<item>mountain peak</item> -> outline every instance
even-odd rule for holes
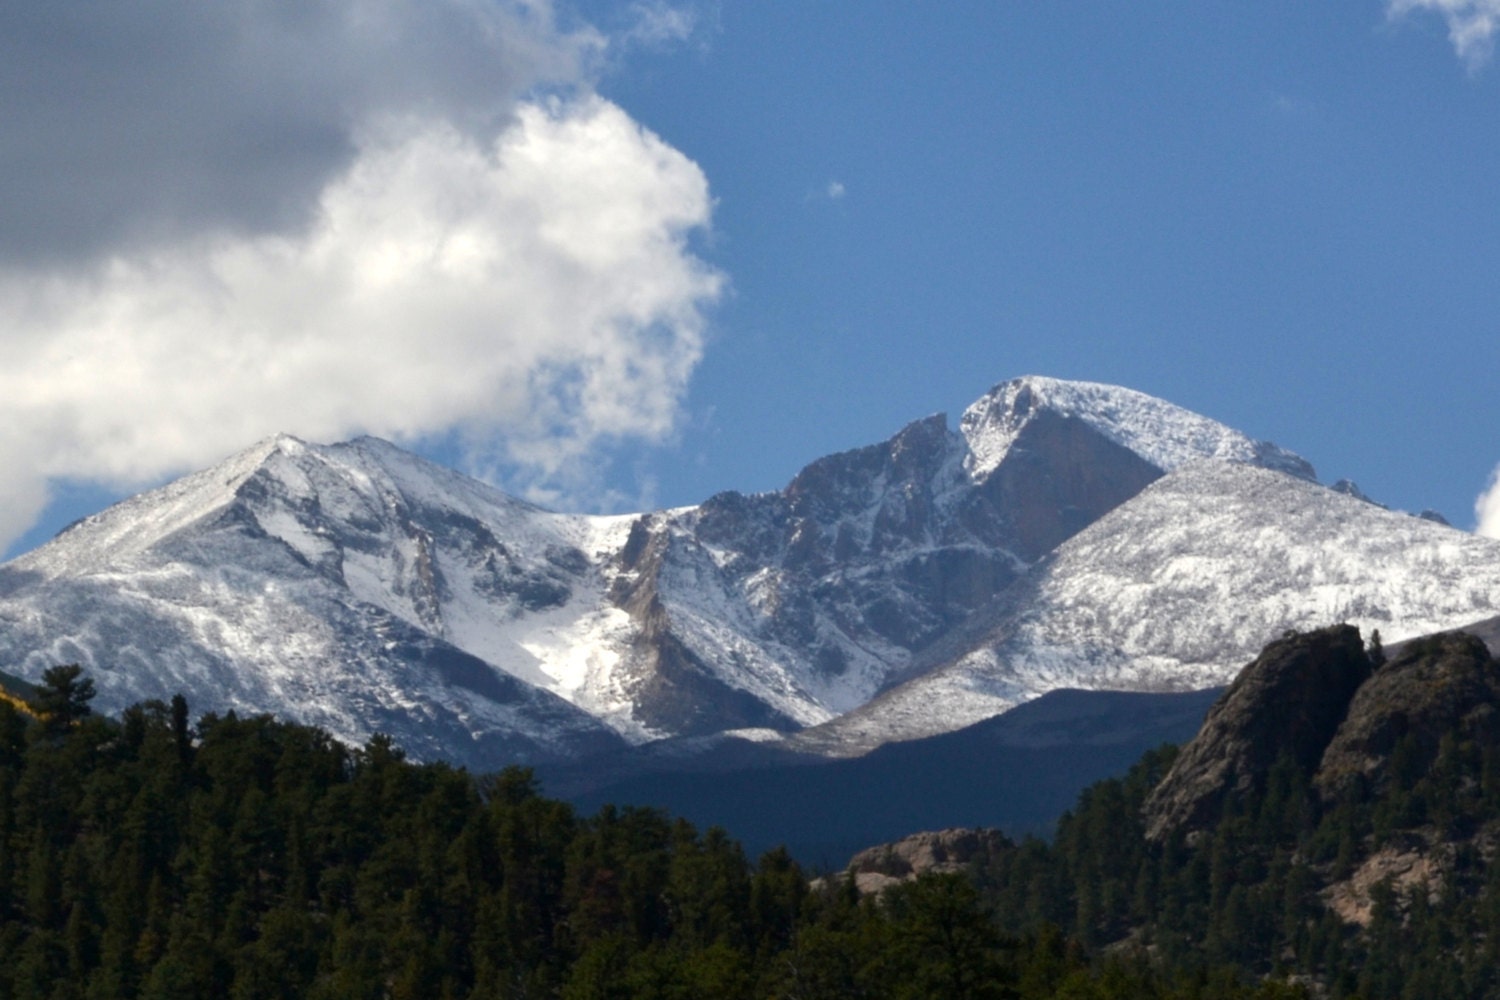
[[[288,434],[276,434],[261,440],[213,466],[142,493],[69,525],[50,543],[17,558],[13,565],[51,575],[87,574],[144,551],[162,539],[232,504],[240,487],[280,453],[294,458],[312,447]]]
[[[268,447],[268,451],[272,449],[291,455],[301,454],[308,446],[308,442],[286,432],[278,432],[262,442]]]
[[[1253,439],[1221,423],[1165,401],[1131,389],[1111,385],[1038,376],[1025,376],[1000,383],[964,412],[959,428],[970,448],[969,473],[979,479],[997,468],[1028,423],[1042,410],[1082,421],[1104,436],[1136,454],[1165,473],[1193,461],[1207,459],[1255,464],[1316,482],[1315,470],[1304,459],[1271,443]]]
[[[181,689],[211,710],[287,711],[353,738],[400,727],[429,750],[468,760],[487,734],[515,729],[537,753],[559,732],[633,740],[753,725],[790,729],[827,722],[816,743],[842,752],[954,728],[1059,686],[1171,689],[1222,680],[1269,634],[1343,617],[1399,637],[1493,616],[1500,607],[1500,545],[1366,505],[1311,482],[1311,469],[1296,456],[1148,395],[1112,386],[1029,376],[1000,384],[966,411],[957,431],[939,414],[912,422],[887,441],[812,461],[784,490],[751,497],[725,495],[697,507],[613,517],[547,512],[373,436],[324,445],[277,433],[217,465],[98,514],[0,570],[0,667],[33,677],[55,662],[80,662],[98,673],[100,694],[115,706]]]

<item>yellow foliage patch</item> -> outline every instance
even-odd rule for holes
[[[19,711],[33,718],[38,718],[37,712],[32,705],[22,698],[7,691],[0,687],[0,700],[10,704]]]

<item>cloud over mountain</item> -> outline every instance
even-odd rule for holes
[[[1387,7],[1390,18],[1404,17],[1414,11],[1428,11],[1442,15],[1447,25],[1450,39],[1456,52],[1472,71],[1484,64],[1492,54],[1494,37],[1500,26],[1500,0],[1389,0]]]
[[[205,461],[278,429],[329,439],[363,431],[404,438],[458,429],[539,489],[571,482],[600,442],[621,436],[657,440],[671,431],[687,380],[700,355],[705,316],[724,280],[692,250],[691,236],[710,222],[709,186],[697,165],[590,90],[590,71],[610,41],[591,28],[560,29],[547,3],[533,0],[329,0],[292,6],[267,0],[88,7],[27,1],[0,12],[0,109],[9,124],[0,139],[0,454],[9,474],[0,489],[0,546],[25,528],[43,504],[49,478],[139,482]]]
[[[1486,489],[1476,498],[1475,505],[1476,525],[1475,532],[1483,537],[1500,538],[1500,465],[1491,474]]]

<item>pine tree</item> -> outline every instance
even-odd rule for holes
[[[34,704],[49,733],[55,735],[66,732],[68,728],[91,713],[90,703],[96,694],[93,680],[82,676],[82,668],[77,664],[50,667],[45,670],[34,700]]]

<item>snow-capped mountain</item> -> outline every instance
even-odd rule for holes
[[[1160,400],[1122,388],[1033,377],[1003,383],[966,410],[955,432],[940,415],[913,422],[887,442],[815,461],[781,491],[753,496],[721,493],[700,506],[643,517],[633,527],[612,596],[640,621],[658,657],[654,693],[687,678],[697,685],[706,677],[757,701],[727,700],[709,727],[764,726],[786,729],[824,722],[858,707],[912,668],[915,657],[992,604],[1035,560],[1181,463],[1204,459],[1256,463],[1295,476],[1313,478],[1313,469],[1299,457]],[[680,698],[637,701],[643,719],[672,730]]]
[[[1003,383],[966,410],[955,430],[939,415],[914,422],[887,442],[817,460],[773,494],[722,493],[695,507],[610,518],[544,511],[369,437],[327,447],[278,436],[206,470],[82,520],[39,549],[0,568],[0,668],[33,678],[55,662],[83,662],[97,681],[103,708],[183,691],[197,711],[266,711],[319,725],[356,743],[385,730],[415,754],[479,766],[566,757],[660,737],[758,729],[760,738],[800,731],[794,743],[834,754],[959,727],[1057,687],[1175,689],[1211,686],[1282,629],[1343,619],[1380,626],[1389,640],[1500,613],[1500,545],[1318,486],[1312,468],[1296,455],[1127,388],[1031,377]]]
[[[105,708],[184,692],[196,711],[269,712],[322,726],[338,737],[361,743],[376,731],[388,732],[414,754],[478,764],[576,755],[622,745],[620,737],[587,710],[531,681],[588,669],[610,627],[610,611],[599,606],[598,561],[618,548],[626,522],[550,514],[371,438],[320,448],[284,436],[262,443],[223,463],[74,524],[48,544],[0,568],[0,659],[30,678],[52,663],[80,662],[90,670]],[[503,648],[508,670],[497,670],[484,656]],[[585,591],[589,614],[572,604],[575,590]],[[557,639],[571,630],[580,641]]]
[[[823,727],[797,735],[792,745],[849,753],[963,727],[1058,688],[1169,691],[1227,684],[1266,642],[1288,629],[1305,630],[1343,621],[1392,641],[1466,625],[1492,616],[1500,601],[1500,541],[1481,538],[1270,470],[1233,462],[1198,461],[1176,469],[1059,546],[925,664],[919,675]]]

